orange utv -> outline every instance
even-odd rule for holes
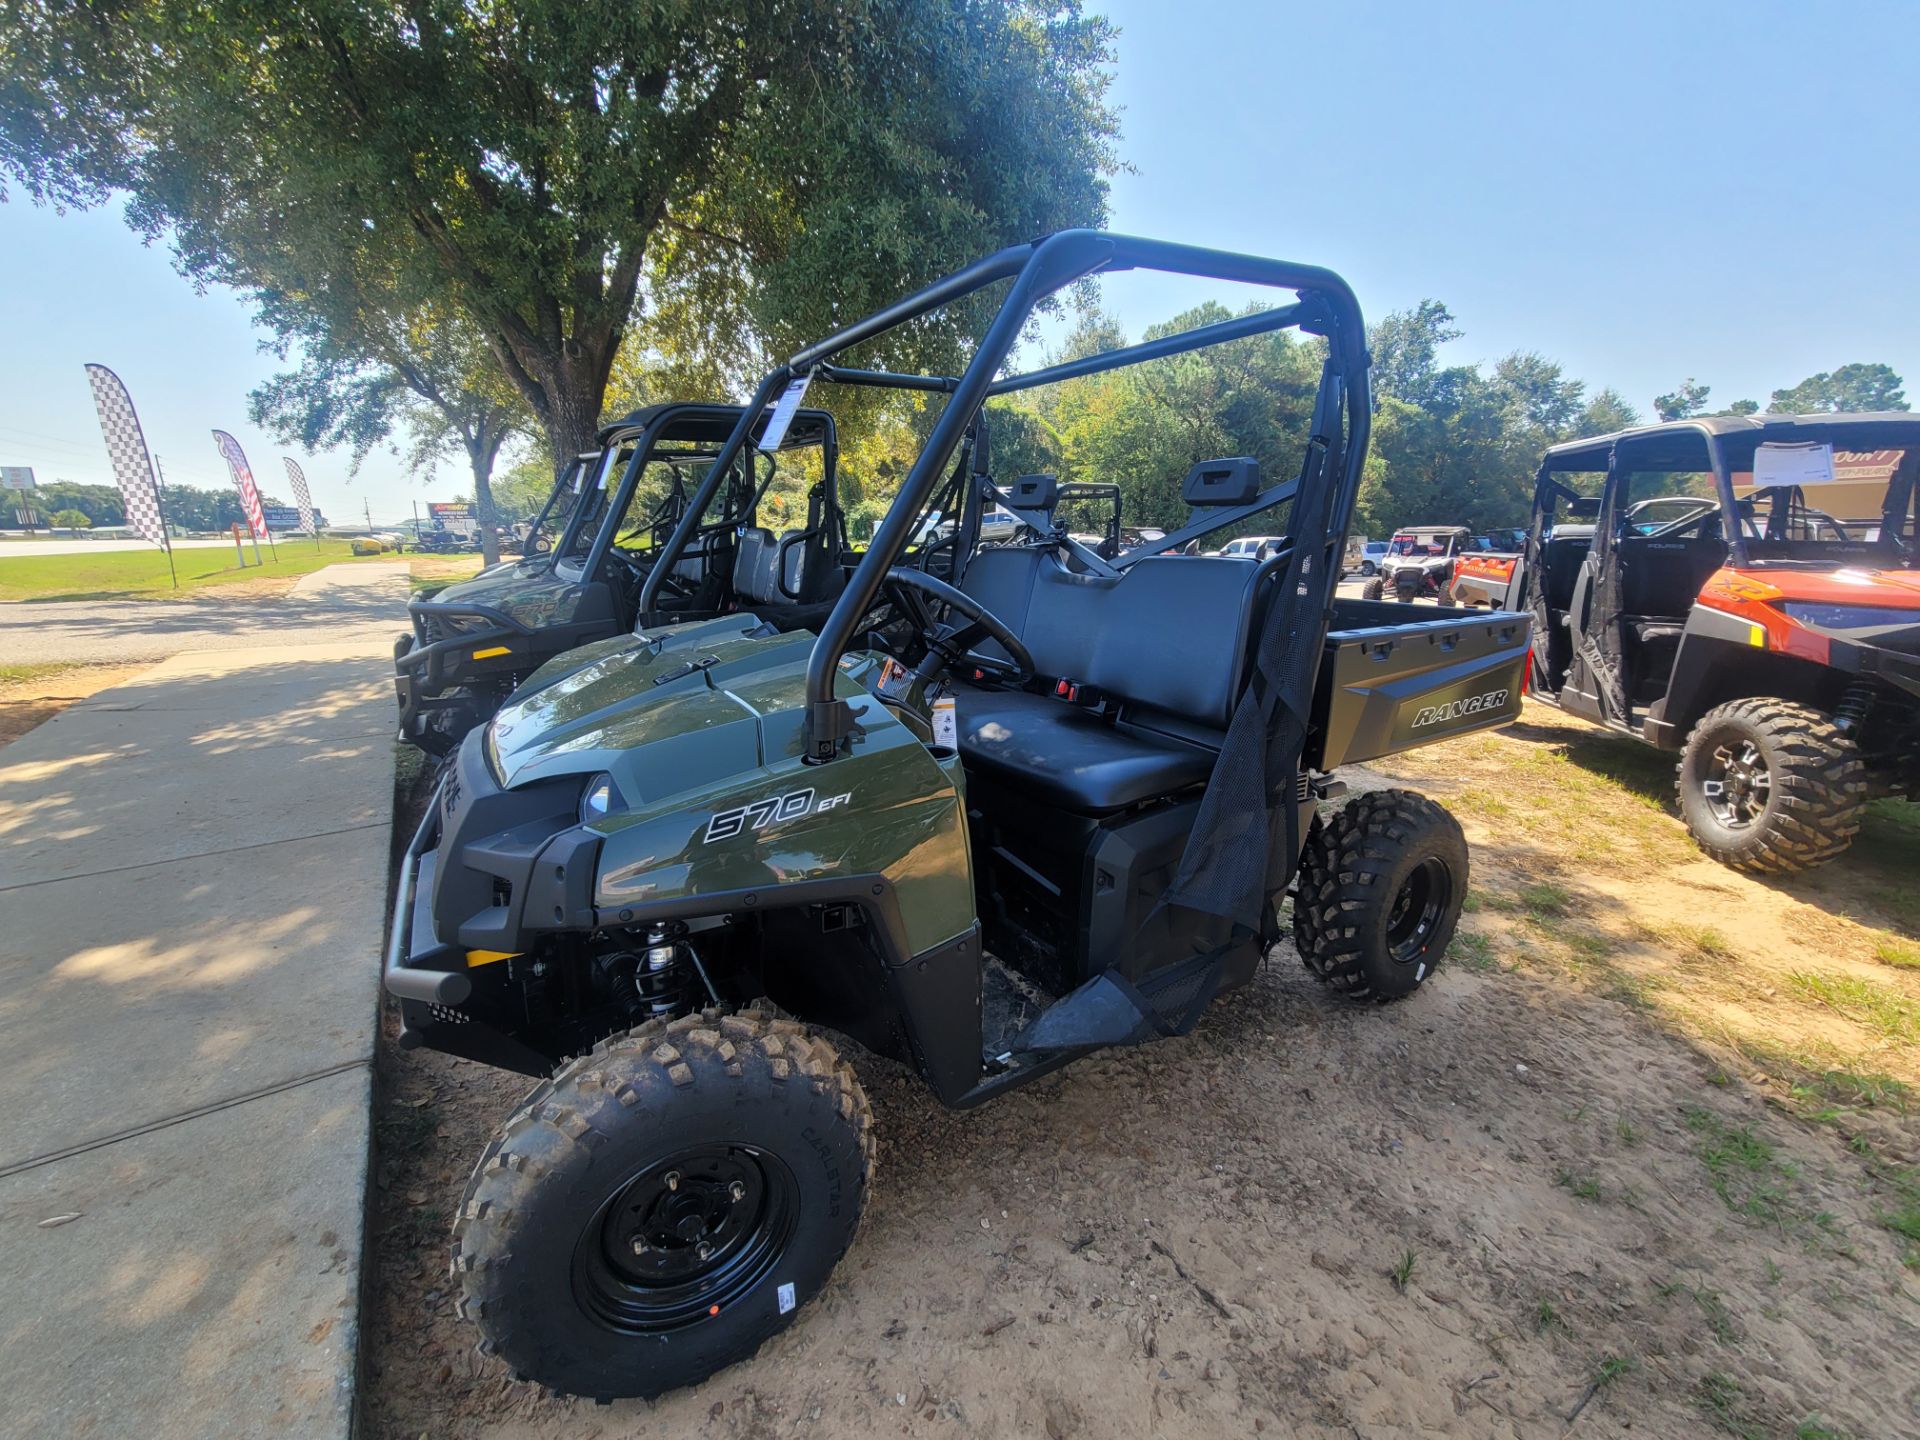
[[[1679,806],[1694,837],[1713,859],[1750,873],[1782,874],[1823,864],[1848,848],[1869,802],[1886,795],[1920,799],[1920,571],[1916,562],[1916,476],[1920,474],[1920,415],[1704,416],[1553,446],[1540,467],[1528,540],[1510,583],[1505,605],[1535,615],[1528,682],[1534,697],[1663,749],[1676,751]]]

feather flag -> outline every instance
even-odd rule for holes
[[[137,535],[163,548],[170,548],[162,518],[156,478],[140,423],[126,388],[115,372],[100,364],[85,365],[103,434],[123,501],[127,524]]]
[[[315,535],[317,531],[315,516],[307,481],[302,468],[292,457],[282,456],[298,513],[300,530],[306,535]]]
[[[214,429],[213,434],[217,446],[227,463],[238,491],[251,533],[257,541],[271,541],[264,518],[259,494],[246,458],[238,442],[227,432]]]

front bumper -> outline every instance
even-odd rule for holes
[[[472,982],[465,969],[465,957],[456,948],[442,943],[434,931],[431,909],[433,877],[437,864],[443,782],[435,791],[428,809],[403,858],[383,968],[383,987],[398,999],[426,1005],[459,1006],[471,996]]]

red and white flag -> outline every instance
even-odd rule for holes
[[[140,423],[124,384],[113,370],[96,363],[84,366],[93,392],[102,431],[122,496],[127,523],[141,537],[164,548],[167,544],[154,472]]]
[[[227,463],[239,493],[249,527],[256,540],[264,541],[270,540],[262,509],[260,497],[244,452],[237,441],[227,432],[213,430],[217,447]]]
[[[292,457],[282,456],[299,518],[299,526],[302,533],[313,536],[316,532],[315,515],[306,478],[300,465]]]

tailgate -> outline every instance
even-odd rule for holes
[[[1339,599],[1323,651],[1305,763],[1327,771],[1505,723],[1519,714],[1532,617],[1500,610],[1406,622],[1406,607],[1384,602]]]

